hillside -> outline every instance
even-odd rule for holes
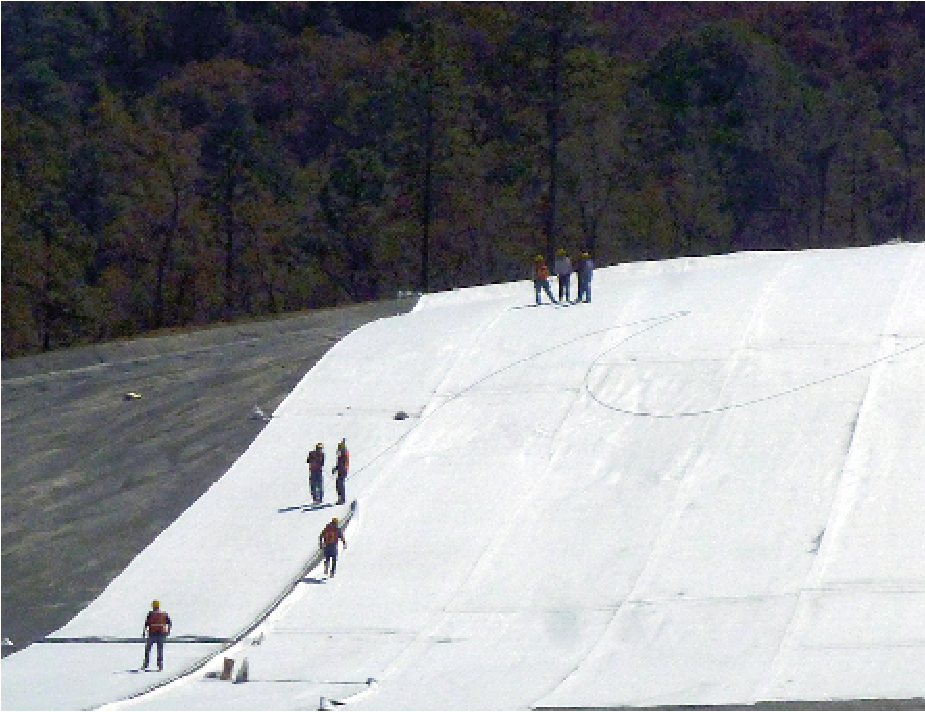
[[[407,299],[300,313],[272,321],[251,321],[199,330],[192,329],[2,361],[3,580],[2,631],[16,646],[3,648],[4,656],[42,638],[63,625],[94,599],[125,566],[232,465],[265,424],[251,418],[254,405],[271,412],[332,345],[365,322],[411,309],[415,301]],[[136,393],[140,398],[126,401],[126,393]]]
[[[425,296],[410,314],[369,323],[333,347],[275,410],[267,426],[221,479],[135,559],[95,602],[45,642],[3,660],[3,706],[10,708],[98,706],[174,679],[173,683],[116,706],[121,709],[300,709],[333,699],[357,709],[496,709],[742,705],[875,699],[913,706],[925,693],[920,670],[925,644],[925,562],[921,465],[925,439],[925,248],[901,244],[867,249],[758,253],[632,264],[597,271],[592,304],[532,307],[532,286],[523,282]],[[358,502],[336,578],[308,570],[322,524],[345,509],[307,507],[305,448],[320,440],[330,449],[343,436],[354,459],[347,493]],[[165,673],[137,676],[141,645],[132,641],[152,597],[159,597],[176,622]],[[225,656],[249,661],[250,682],[236,686],[210,678]],[[293,583],[293,593],[265,619],[269,604]]]

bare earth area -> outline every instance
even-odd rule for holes
[[[255,405],[270,415],[312,366],[340,339],[367,322],[409,311],[417,301],[411,298],[302,313],[273,321],[248,322],[2,361],[2,635],[15,645],[2,647],[4,656],[39,640],[65,624],[103,590],[134,557],[214,483],[248,447],[265,423],[252,417]]]

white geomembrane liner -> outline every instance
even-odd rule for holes
[[[828,251],[752,253],[622,265],[595,272],[592,304],[534,307],[531,282],[494,285],[424,296],[413,313],[368,324],[337,344],[304,378],[229,472],[131,563],[100,597],[52,637],[77,640],[34,645],[2,662],[2,704],[5,709],[70,709],[103,705],[116,709],[313,709],[342,702],[347,709],[503,709],[750,704],[773,700],[909,699],[925,694],[925,244]],[[353,465],[347,492],[359,501],[333,580],[310,570],[275,611],[261,618],[311,560],[322,524],[343,508],[309,509],[304,455],[319,440],[331,456],[341,436],[347,438]],[[132,675],[125,669],[143,653],[140,644],[76,642],[83,638],[136,636],[147,605],[156,594],[175,621],[174,634],[219,642],[170,642],[164,674]],[[241,685],[217,680],[224,656],[248,661],[249,680]]]

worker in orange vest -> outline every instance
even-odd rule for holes
[[[541,300],[541,290],[544,290],[552,302],[556,304],[556,300],[553,295],[549,283],[549,272],[542,255],[537,255],[534,266],[534,281],[536,296],[536,304],[540,306]]]
[[[336,569],[338,546],[338,541],[342,542],[345,549],[347,545],[337,519],[335,516],[325,527],[319,535],[319,543],[323,551],[324,559],[324,572],[327,576],[330,568],[330,576],[333,577]]]
[[[157,646],[157,662],[159,671],[163,671],[163,659],[164,645],[172,625],[171,619],[167,613],[160,609],[160,603],[156,599],[152,603],[152,610],[147,614],[142,635],[146,638],[143,669],[147,671],[151,648],[155,643]]]
[[[332,470],[332,474],[336,474],[336,488],[338,496],[337,504],[344,504],[346,499],[345,488],[345,483],[349,470],[349,452],[344,438],[337,446],[337,458],[335,466]]]

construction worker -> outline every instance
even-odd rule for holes
[[[318,442],[314,450],[310,452],[307,458],[307,462],[309,466],[309,481],[311,494],[314,504],[320,504],[323,500],[323,470],[325,457],[323,450],[323,444]]]
[[[167,613],[160,609],[160,601],[155,599],[152,603],[152,610],[147,614],[143,631],[143,638],[146,638],[143,669],[147,670],[149,663],[150,652],[153,645],[157,644],[157,663],[159,672],[163,670],[163,661],[164,645],[172,625],[171,619]]]
[[[541,305],[541,290],[544,290],[552,302],[556,303],[549,284],[549,272],[542,255],[537,255],[535,259],[534,268],[534,281],[536,296],[536,304]]]
[[[591,302],[591,283],[593,275],[594,264],[589,252],[583,251],[577,266],[578,289],[577,302]]]
[[[571,261],[564,248],[559,247],[554,265],[554,270],[557,276],[559,290],[559,301],[564,303],[570,301],[570,287],[571,275],[573,270]]]
[[[336,488],[338,496],[337,504],[344,504],[346,499],[345,490],[345,481],[349,471],[349,450],[347,449],[345,439],[342,439],[337,448],[337,461],[331,473],[336,475]]]
[[[347,545],[337,519],[335,516],[324,528],[319,536],[319,544],[322,549],[324,557],[324,572],[327,576],[330,569],[330,577],[334,576],[336,568],[338,548],[338,541],[342,542],[345,549]]]

